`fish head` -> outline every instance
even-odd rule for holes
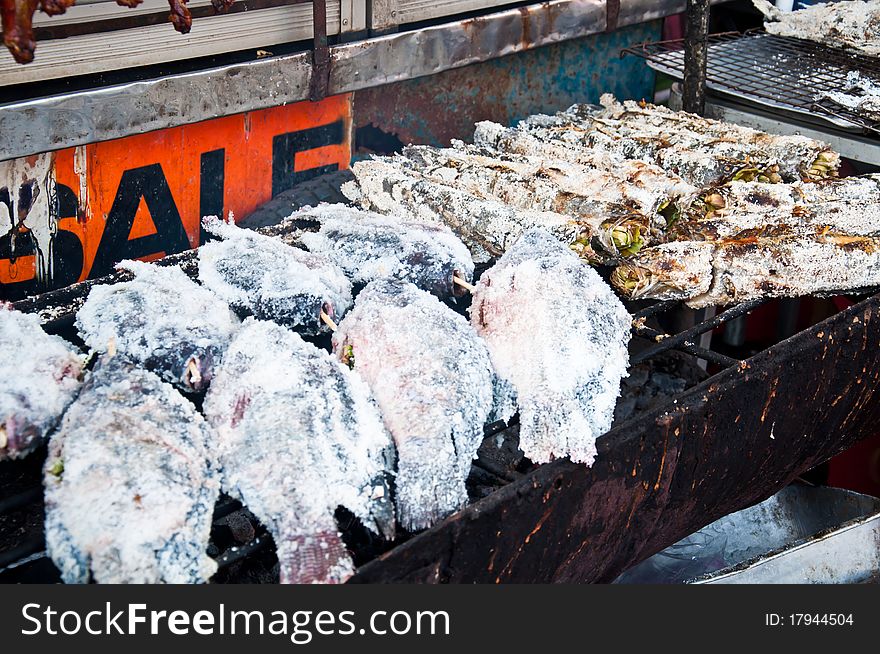
[[[611,274],[610,279],[612,286],[626,298],[636,300],[646,297],[658,299],[680,299],[681,289],[659,278],[651,269],[631,262],[623,262]]]
[[[22,457],[39,445],[41,441],[39,431],[35,426],[30,424],[13,414],[6,417],[0,426],[0,461],[8,459],[14,459]]]
[[[182,350],[179,357],[175,357],[172,373],[176,385],[188,392],[200,392],[206,390],[212,379],[215,366],[218,362],[221,354],[220,349],[214,346],[206,347],[189,347]]]
[[[635,255],[646,244],[650,230],[650,222],[646,216],[636,213],[630,213],[623,216],[617,217],[604,221],[593,237],[591,245],[596,252],[615,258]]]

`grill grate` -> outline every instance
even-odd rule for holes
[[[820,119],[844,129],[880,134],[880,122],[838,105],[823,97],[826,92],[839,91],[844,87],[848,73],[856,71],[880,84],[880,59],[857,54],[815,42],[769,34],[760,29],[743,32],[730,32],[711,35],[708,42],[706,86],[713,91],[756,103],[774,110],[797,113],[801,118]],[[671,40],[637,45],[623,49],[623,53],[643,57],[653,69],[678,79],[683,79],[684,61],[684,40]]]

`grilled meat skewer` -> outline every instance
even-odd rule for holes
[[[473,278],[474,265],[467,247],[444,225],[402,221],[338,204],[305,209],[290,218],[312,218],[321,224],[319,232],[302,234],[301,241],[311,252],[325,256],[341,268],[355,285],[364,285],[376,278],[391,277],[411,282],[441,299],[463,295],[463,288],[455,283],[455,279],[470,283]]]
[[[60,419],[64,411],[79,391],[84,362],[83,357],[59,337],[45,334],[36,316],[19,312],[0,304],[0,376],[4,381],[0,396],[0,461],[23,457],[44,443],[47,435]]]
[[[410,283],[392,279],[372,281],[359,295],[353,309],[340,324],[333,338],[334,353],[363,377],[373,392],[386,425],[396,444],[398,458],[395,501],[400,524],[409,531],[426,528],[465,505],[467,498],[465,482],[483,436],[483,426],[496,407],[496,380],[486,347],[464,319],[431,295]],[[501,408],[499,418],[510,417]]]
[[[298,335],[273,323],[248,319],[229,349],[204,402],[205,414],[217,431],[223,488],[228,494],[241,500],[271,531],[277,545],[281,583],[336,583],[346,581],[354,569],[333,517],[337,506],[345,506],[373,531],[380,531],[390,539],[394,533],[394,515],[384,477],[393,465],[392,444],[365,383],[323,351],[302,340]]]
[[[486,343],[496,372],[515,389],[520,413],[520,448],[532,462],[541,463],[567,456],[574,462],[592,463],[596,455],[595,440],[610,428],[621,380],[627,373],[631,317],[609,287],[591,267],[585,265],[545,230],[536,229],[526,232],[478,281],[470,311],[471,323]],[[560,312],[564,312],[564,328],[560,330]]]
[[[214,368],[239,325],[239,321],[226,304],[212,293],[194,282],[178,267],[161,267],[138,261],[125,261],[117,267],[134,273],[134,279],[127,282],[92,287],[85,303],[77,314],[76,325],[80,335],[89,347],[97,352],[118,351],[155,372],[163,379],[186,391],[202,391],[210,382]]]
[[[224,240],[204,244],[199,250],[199,279],[203,285],[215,293],[232,307],[249,312],[259,319],[271,320],[309,335],[328,329],[321,317],[322,312],[332,320],[339,320],[352,304],[351,285],[343,271],[326,257],[293,247],[276,238],[238,227],[215,218],[207,218],[203,221],[206,230]]]
[[[87,380],[79,397],[69,408],[57,433],[52,437],[44,470],[47,552],[61,572],[64,583],[88,583],[90,576],[99,583],[197,583],[207,581],[217,566],[206,554],[213,511],[220,490],[210,452],[213,436],[196,408],[157,376],[118,356],[101,360]]]
[[[694,308],[725,305],[766,297],[794,297],[813,294],[831,294],[880,285],[880,238],[850,236],[819,230],[813,234],[787,233],[770,237],[745,235],[735,240],[666,243],[648,248],[616,268],[611,277],[612,285],[627,298],[636,299],[682,300]]]

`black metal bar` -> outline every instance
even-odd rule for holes
[[[39,485],[7,498],[0,500],[0,515],[6,514],[38,501],[42,498],[42,489]]]
[[[683,109],[688,112],[703,115],[705,107],[705,93],[707,62],[709,10],[710,5],[709,0],[688,0],[686,12],[687,17],[684,58]]]
[[[318,101],[326,97],[329,84],[330,57],[328,44],[326,24],[326,0],[313,0],[313,62],[310,87],[310,100]]]
[[[19,564],[21,560],[39,552],[44,549],[45,545],[43,539],[32,539],[24,542],[18,546],[0,553],[0,571],[11,566]]]
[[[676,346],[672,346],[666,349],[676,349],[724,368],[740,363],[740,360],[713,351],[702,347],[691,341],[686,341]],[[633,330],[638,336],[655,341],[659,338],[661,343],[671,337],[661,332],[647,327],[641,327]],[[660,353],[654,348],[650,348],[631,356],[629,365],[634,366],[647,360]]]

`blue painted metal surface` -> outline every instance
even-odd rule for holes
[[[354,103],[354,122],[359,129],[357,141],[360,154],[372,151],[390,151],[401,144],[412,143],[446,145],[451,138],[470,139],[475,121],[490,120],[510,125],[531,114],[553,112],[566,108],[576,102],[597,102],[601,93],[610,92],[622,98],[653,98],[654,74],[640,59],[633,57],[619,58],[620,50],[635,43],[661,38],[661,21],[653,21],[607,34],[600,34],[532,50],[430,76],[357,92]]]

